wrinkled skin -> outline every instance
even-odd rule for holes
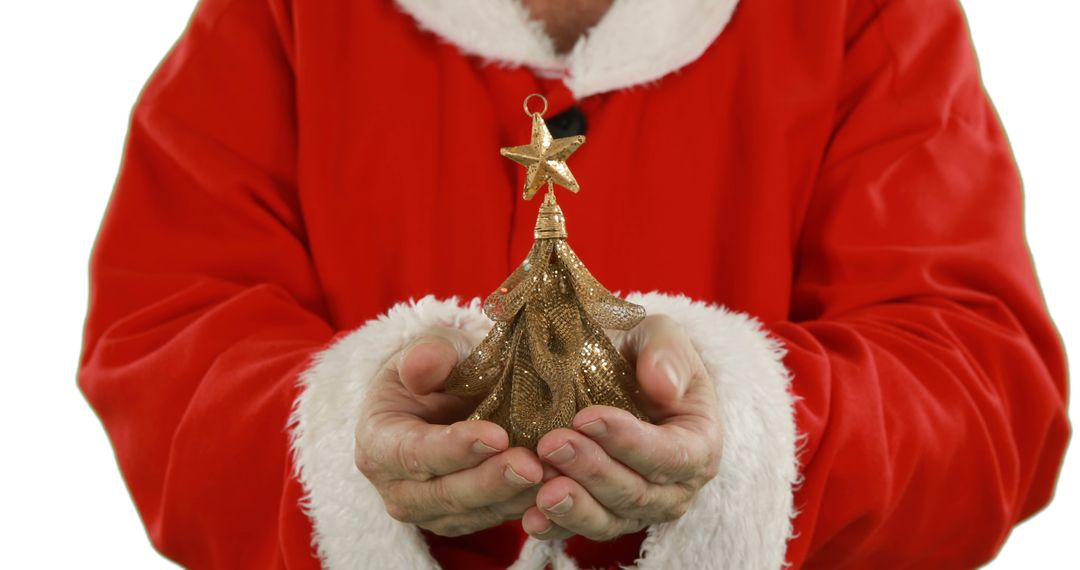
[[[570,429],[557,429],[541,438],[536,453],[523,448],[508,448],[509,437],[501,427],[486,421],[453,421],[466,416],[476,402],[437,392],[459,358],[457,347],[469,345],[461,333],[451,329],[434,329],[390,359],[378,375],[357,422],[356,466],[377,487],[391,516],[444,536],[468,534],[518,518],[527,533],[544,541],[579,535],[595,540],[609,540],[654,524],[675,520],[687,511],[699,489],[717,473],[722,447],[717,396],[701,360],[681,327],[667,316],[653,314],[626,335],[621,348],[635,368],[643,392],[640,403],[655,423],[641,422],[623,410],[597,405],[578,412]]]

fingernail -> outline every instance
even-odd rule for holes
[[[542,536],[548,533],[553,529],[555,525],[549,521],[549,523],[546,527],[541,530],[534,531],[534,535]]]
[[[550,506],[546,510],[554,514],[559,514],[559,515],[567,513],[573,506],[573,498],[568,494],[560,501],[555,504]]]
[[[570,442],[567,442],[558,448],[545,456],[545,458],[554,463],[559,464],[567,463],[573,459],[576,454],[574,449]]]
[[[476,440],[472,445],[472,449],[475,453],[482,454],[489,454],[494,453],[498,451],[497,449],[486,444],[480,440]]]
[[[601,419],[597,419],[584,424],[577,428],[577,430],[593,438],[601,437],[607,434],[607,427],[605,422]]]
[[[675,388],[677,397],[681,397],[683,393],[683,386],[678,372],[672,362],[665,357],[660,357],[657,362],[662,372]]]
[[[519,474],[508,464],[504,472],[504,477],[509,483],[520,486],[531,486],[536,484]]]

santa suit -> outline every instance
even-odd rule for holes
[[[1061,345],[1041,299],[1022,231],[1021,184],[1005,137],[981,85],[964,20],[956,2],[932,0],[852,0],[848,2],[620,0],[568,57],[556,57],[536,23],[512,0],[204,0],[184,36],[153,76],[134,111],[119,180],[92,259],[92,296],[79,383],[110,434],[126,480],[156,548],[192,568],[383,568],[586,567],[638,562],[639,568],[809,568],[972,567],[992,558],[1014,524],[1049,501],[1069,431],[1065,413],[1066,372]],[[457,326],[481,335],[489,323],[468,299],[487,294],[526,256],[537,203],[519,200],[524,169],[498,156],[497,148],[528,141],[529,124],[520,103],[532,91],[546,95],[552,117],[576,105],[588,120],[587,142],[569,161],[583,191],[560,196],[572,247],[611,290],[656,292],[629,298],[681,322],[699,350],[717,390],[725,438],[720,474],[703,488],[686,516],[608,545],[528,541],[516,522],[455,540],[436,537],[388,517],[376,491],[353,466],[353,425],[368,382],[385,359],[430,325]]]

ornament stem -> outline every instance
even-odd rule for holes
[[[565,221],[562,211],[557,203],[554,190],[549,182],[549,187],[544,197],[544,200],[539,210],[534,231],[534,238],[538,240],[547,239],[560,239],[565,240],[567,236]]]

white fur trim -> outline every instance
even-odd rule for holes
[[[717,385],[726,440],[719,475],[702,489],[688,513],[678,521],[649,528],[638,565],[640,570],[678,568],[773,569],[783,565],[787,539],[791,531],[792,487],[797,477],[793,398],[788,391],[789,376],[781,363],[782,350],[752,318],[680,297],[651,293],[630,295],[627,300],[644,305],[649,313],[670,315],[685,327]],[[388,517],[378,493],[353,465],[353,437],[356,414],[371,379],[389,357],[431,326],[451,326],[464,330],[478,342],[491,326],[480,310],[479,299],[460,307],[455,300],[439,301],[429,296],[415,302],[396,305],[384,316],[370,321],[320,354],[300,379],[302,389],[292,417],[293,448],[299,477],[305,489],[305,507],[314,524],[314,541],[324,566],[329,569],[380,568],[437,569],[417,528]],[[548,563],[556,570],[576,570],[576,564],[564,553],[562,542],[546,543],[529,538],[512,570],[542,570]],[[458,347],[463,356],[470,347]]]
[[[314,363],[300,378],[302,390],[292,416],[293,450],[299,478],[305,489],[305,508],[315,527],[313,539],[324,567],[330,569],[434,569],[438,567],[417,527],[399,522],[389,516],[377,491],[355,467],[353,444],[357,412],[366,394],[369,383],[388,358],[406,345],[409,340],[433,326],[448,326],[476,332],[479,340],[490,324],[475,303],[462,309],[455,300],[439,301],[429,296],[414,303],[396,305],[386,315],[370,321],[316,356]]]
[[[563,73],[566,85],[577,98],[654,81],[696,60],[722,32],[732,16],[738,0],[616,0],[598,24],[587,32],[566,56],[558,56],[541,23],[530,20],[528,12],[518,0],[396,0],[402,9],[414,17],[419,25],[455,45],[464,52],[504,63],[531,66],[543,77]]]

